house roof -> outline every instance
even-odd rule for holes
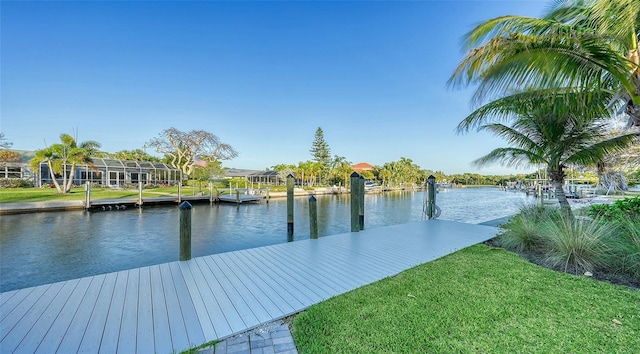
[[[351,166],[354,171],[359,173],[360,172],[365,171],[369,171],[373,169],[374,167],[374,166],[370,164],[365,162],[362,162]]]

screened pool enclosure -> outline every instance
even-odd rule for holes
[[[83,185],[88,182],[95,186],[112,187],[123,187],[131,185],[136,185],[140,182],[146,185],[173,185],[178,183],[181,179],[181,171],[166,164],[158,162],[136,161],[132,161],[102,158],[91,158],[92,163],[83,165],[77,164],[74,173],[73,180],[73,184],[78,186]],[[53,183],[47,163],[40,163],[38,174],[39,178],[38,180],[40,188],[41,186]],[[64,167],[68,175],[71,171],[71,164]],[[56,175],[57,182],[62,182],[62,175]]]

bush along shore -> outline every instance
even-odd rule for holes
[[[549,207],[528,207],[501,227],[505,230],[497,238],[492,241],[494,245],[502,247],[518,253],[530,261],[549,268],[577,275],[593,276],[599,279],[640,288],[640,197],[621,199],[611,204],[596,204],[585,209],[575,218],[564,215],[558,209]]]

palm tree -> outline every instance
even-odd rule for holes
[[[44,149],[37,150],[34,157],[30,162],[31,166],[34,171],[38,171],[39,163],[46,162],[48,167],[51,178],[59,194],[68,193],[71,189],[77,163],[92,166],[91,156],[95,155],[100,147],[99,143],[95,141],[86,141],[78,144],[74,138],[67,134],[60,134],[61,143],[54,144]],[[62,187],[58,182],[56,178],[56,174],[62,175],[63,180]],[[70,170],[66,169],[70,166]]]
[[[336,180],[346,186],[349,179],[349,175],[354,171],[351,167],[351,163],[344,157],[335,155],[330,165],[330,173],[332,176],[335,184]]]
[[[570,165],[594,166],[606,156],[624,149],[632,143],[637,136],[633,133],[609,137],[604,127],[606,120],[602,117],[608,117],[611,113],[606,104],[612,95],[601,92],[583,92],[579,90],[531,90],[501,98],[481,107],[473,112],[458,125],[458,132],[466,132],[472,128],[488,131],[507,140],[511,146],[494,150],[473,162],[479,166],[500,162],[504,165],[516,167],[526,164],[541,165],[545,166],[561,207],[570,216],[571,210],[563,189],[565,173],[564,168]]]
[[[640,125],[640,51],[638,44],[640,25],[640,0],[566,0],[557,2],[543,18],[534,18],[518,16],[505,16],[493,19],[481,24],[467,34],[464,45],[470,50],[457,68],[449,81],[452,86],[465,86],[469,84],[479,84],[473,100],[479,104],[510,94],[518,87],[550,88],[565,87],[579,87],[585,90],[601,89],[616,94],[611,97],[610,106],[618,105],[621,111],[628,113],[630,125]]]

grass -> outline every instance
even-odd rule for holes
[[[477,245],[313,306],[294,319],[292,331],[299,353],[330,353],[489,352],[525,352],[529,353],[574,352],[640,353],[640,291],[554,271],[529,263],[511,252],[482,245]]]
[[[0,188],[0,203],[29,202],[69,200],[84,200],[85,196],[85,190],[84,187],[73,188],[69,194],[59,194],[55,188]],[[92,200],[99,199],[128,198],[137,198],[139,194],[138,188],[126,189],[92,188],[91,193]],[[143,191],[143,198],[148,198],[178,194],[178,186],[168,187],[145,189]],[[200,191],[200,187],[182,186],[182,195],[191,195]],[[203,187],[202,191],[208,194],[208,189]]]
[[[180,354],[197,354],[199,353],[201,349],[212,347],[219,342],[221,342],[218,340],[213,340],[200,345],[189,349],[184,351],[181,351]]]

